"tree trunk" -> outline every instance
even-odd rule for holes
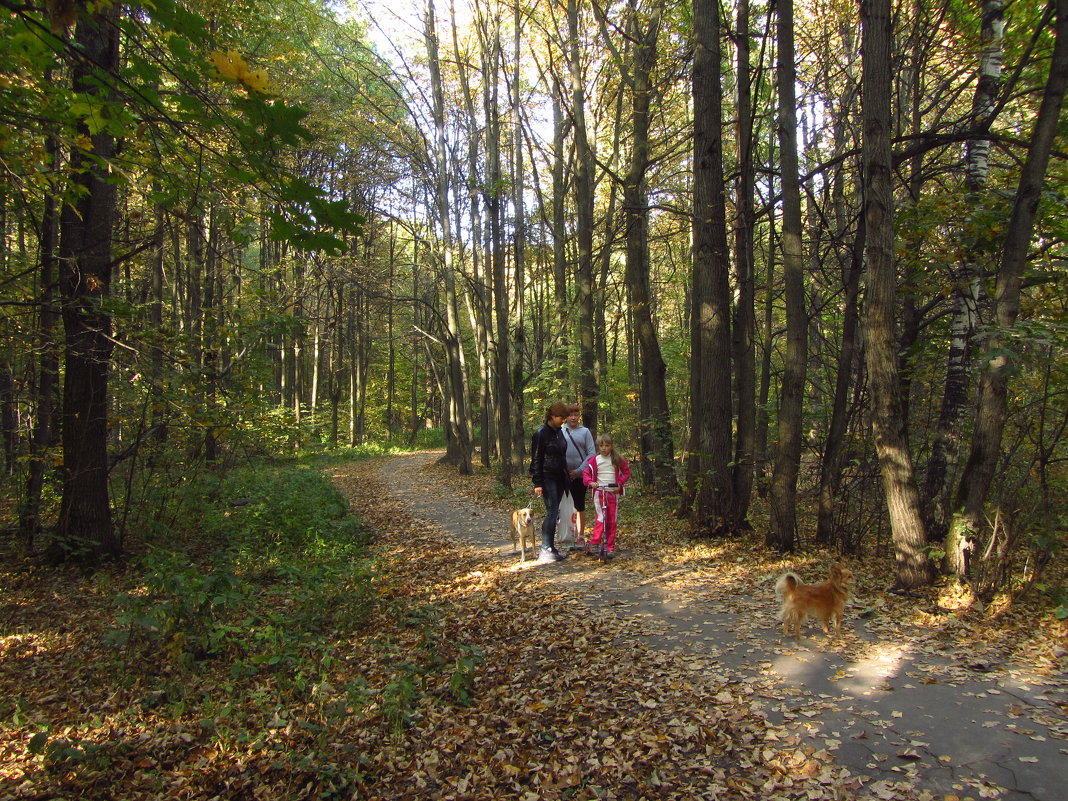
[[[657,6],[651,9],[647,29],[642,31],[635,16],[631,16],[635,46],[633,68],[628,77],[632,92],[632,147],[629,169],[624,181],[624,211],[626,222],[626,280],[639,348],[641,363],[639,370],[640,390],[639,448],[644,483],[655,492],[664,495],[676,495],[678,487],[674,469],[674,452],[666,383],[666,365],[662,356],[653,314],[653,300],[650,287],[648,190],[646,176],[649,165],[649,133],[652,92],[651,77],[656,63],[658,35],[661,23],[661,8]]]
[[[106,163],[115,155],[115,139],[106,129],[92,134],[87,129],[80,132],[92,138],[91,159],[78,147],[71,154],[71,174],[82,192],[62,208],[59,258],[65,340],[65,371],[62,414],[63,488],[54,552],[57,558],[70,558],[89,563],[120,554],[121,545],[114,528],[109,499],[107,439],[108,429],[108,380],[112,347],[110,317],[101,306],[109,293],[112,271],[112,243],[117,190],[107,174]],[[80,55],[72,69],[72,91],[107,100],[119,72],[119,5],[108,5],[94,13],[81,9],[75,36],[75,51]]]
[[[738,162],[736,187],[737,216],[734,248],[737,291],[732,330],[735,404],[737,411],[737,426],[732,482],[732,518],[740,524],[746,521],[754,484],[756,441],[755,293],[754,250],[755,212],[754,208],[755,176],[752,166],[753,134],[749,0],[739,0],[737,12],[737,61],[736,65],[737,125],[736,145]]]
[[[40,288],[38,338],[40,351],[35,397],[36,415],[30,447],[26,495],[20,508],[19,525],[23,546],[28,553],[34,548],[36,534],[40,527],[40,511],[46,465],[46,453],[55,443],[54,423],[56,400],[56,390],[59,385],[59,362],[55,338],[57,318],[55,303],[55,287],[57,260],[57,228],[58,218],[55,198],[47,194],[44,200],[44,209],[41,222],[40,253]],[[50,164],[54,168],[57,163],[58,143],[49,135],[46,144]]]
[[[482,248],[485,243],[481,196],[486,195],[486,205],[490,215],[500,212],[492,206],[493,183],[488,177],[484,182],[478,179],[482,169],[480,159],[483,145],[492,146],[489,136],[483,137],[483,122],[477,115],[469,77],[469,57],[461,47],[454,0],[450,0],[450,22],[457,74],[464,101],[465,120],[464,129],[467,141],[466,164],[468,178],[465,182],[467,189],[467,212],[471,243],[471,292],[467,295],[475,338],[481,379],[479,389],[480,425],[480,460],[483,467],[489,467],[497,447],[497,432],[495,393],[495,351],[491,304],[492,290],[488,267],[493,255],[482,258]],[[497,74],[487,64],[488,55],[484,29],[480,21],[478,31],[482,47],[482,74],[488,77],[483,84],[488,93],[489,76]],[[456,203],[454,209],[456,231],[463,230],[463,204]],[[492,255],[494,235],[491,229],[488,250]],[[495,226],[499,232],[499,219]]]
[[[905,589],[929,583],[933,575],[924,548],[926,543],[920,511],[919,493],[915,482],[902,411],[894,321],[896,282],[894,258],[892,171],[890,143],[891,23],[889,0],[862,0],[863,134],[862,152],[867,272],[866,315],[867,357],[876,451],[880,464],[895,548],[896,585]]]
[[[994,301],[995,331],[988,340],[986,351],[991,354],[980,380],[978,407],[969,457],[957,491],[958,517],[951,526],[951,535],[965,552],[979,532],[985,503],[999,461],[1002,436],[1007,416],[1007,387],[1009,378],[1016,366],[1016,358],[1009,346],[1009,338],[1020,308],[1020,290],[1045,174],[1056,135],[1068,77],[1068,0],[1055,0],[1056,41],[1050,64],[1050,70],[1009,220],[996,284]]]
[[[513,76],[515,128],[514,133],[513,200],[515,212],[514,229],[514,241],[515,313],[511,320],[515,349],[515,353],[511,360],[512,378],[510,386],[510,397],[501,401],[510,403],[511,437],[511,475],[520,477],[523,473],[525,440],[523,384],[524,380],[523,357],[526,349],[525,316],[525,263],[527,239],[524,198],[525,191],[522,83],[520,79],[522,46],[521,37],[523,15],[520,4],[516,3],[514,11],[514,72]]]
[[[569,315],[566,248],[567,234],[566,216],[565,143],[569,124],[565,118],[559,96],[563,91],[562,87],[557,86],[553,94],[553,115],[552,200],[552,270],[553,286],[552,299],[555,310],[555,322],[559,327],[554,333],[550,352],[559,372],[564,373],[567,359],[566,343],[570,336]]]
[[[568,0],[568,23],[570,42],[570,70],[576,158],[575,181],[577,224],[575,238],[577,243],[576,302],[578,317],[576,324],[580,358],[580,399],[583,423],[593,432],[597,432],[599,384],[599,364],[596,356],[594,322],[594,275],[593,242],[594,216],[594,156],[587,132],[585,84],[581,58],[582,54],[578,0]]]
[[[842,333],[831,415],[821,466],[819,503],[817,517],[816,540],[821,545],[830,545],[835,541],[834,514],[845,454],[843,447],[848,427],[849,415],[848,395],[853,384],[857,361],[859,322],[858,298],[863,264],[863,253],[865,245],[865,230],[862,220],[853,242],[852,257],[844,269],[844,290],[845,300],[842,315]]]
[[[428,0],[426,12],[426,40],[433,92],[434,140],[434,153],[436,173],[435,202],[441,237],[439,264],[444,281],[446,374],[445,388],[447,449],[446,459],[458,465],[460,474],[469,475],[473,473],[472,454],[472,442],[467,380],[462,347],[453,259],[453,244],[451,231],[449,189],[449,167],[446,143],[444,90],[441,77],[433,0]]]
[[[931,540],[944,540],[948,534],[950,510],[950,479],[957,465],[961,444],[961,423],[969,398],[972,341],[977,320],[980,275],[979,254],[969,247],[962,257],[953,285],[953,313],[945,383],[932,451],[927,467],[924,486],[925,525]],[[997,97],[1003,61],[1004,6],[1002,0],[985,0],[983,10],[982,33],[984,47],[972,109],[974,124],[988,125],[997,106]],[[969,141],[965,161],[965,193],[973,208],[983,208],[981,195],[989,170],[989,155],[992,143],[988,138]],[[946,552],[946,571],[962,575],[966,568],[959,543],[951,543]]]
[[[694,126],[694,176],[693,265],[691,328],[691,437],[688,467],[688,492],[694,493],[690,519],[695,531],[705,535],[731,532],[731,418],[729,265],[722,156],[722,97],[719,5],[708,0],[698,0],[693,7],[695,48],[693,74]]]
[[[493,407],[496,411],[496,446],[499,459],[498,478],[504,486],[511,488],[513,478],[512,443],[512,396],[509,337],[510,317],[506,251],[503,237],[502,200],[504,189],[503,173],[501,165],[501,133],[497,80],[502,60],[499,18],[495,15],[488,21],[489,27],[483,34],[484,105],[487,124],[486,147],[486,201],[489,221],[494,319],[493,368],[495,381]]]
[[[859,334],[859,294],[864,258],[865,234],[862,216],[852,234],[852,244],[848,253],[839,253],[844,299],[842,311],[842,332],[830,421],[822,454],[816,533],[816,542],[827,547],[835,542],[834,513],[837,505],[845,455],[844,447],[850,416],[849,396],[857,375],[858,353],[860,349]],[[845,197],[847,186],[852,187],[854,182],[845,178],[844,169],[839,168],[833,177],[832,200],[837,239],[843,243],[849,240],[854,199]],[[854,146],[851,122],[857,110],[851,101],[848,106],[841,109],[835,119],[835,151],[843,154]],[[855,67],[859,57],[851,21],[841,25],[843,53],[852,96],[857,96]]]
[[[807,354],[807,320],[803,282],[802,223],[797,148],[796,83],[793,12],[793,0],[782,0],[778,5],[778,48],[777,81],[779,100],[778,129],[782,178],[783,218],[781,235],[785,292],[787,337],[778,419],[778,445],[770,489],[768,545],[784,552],[794,550],[796,538],[796,491],[801,457],[803,404]]]

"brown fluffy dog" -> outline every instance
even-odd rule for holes
[[[777,580],[774,592],[783,605],[780,614],[784,635],[789,635],[792,629],[800,637],[802,624],[810,617],[822,620],[825,633],[829,634],[832,619],[836,631],[840,630],[843,611],[854,577],[852,571],[836,563],[831,567],[828,580],[818,584],[806,585],[793,573],[786,573]]]
[[[516,509],[512,514],[512,529],[511,534],[514,552],[518,546],[521,551],[521,560],[526,561],[526,542],[529,537],[531,549],[535,546],[534,518],[531,508]]]

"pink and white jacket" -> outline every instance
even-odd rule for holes
[[[599,454],[596,454],[588,459],[582,464],[581,470],[584,486],[591,486],[595,488],[599,486],[597,460]],[[625,483],[630,479],[630,472],[629,465],[626,459],[621,459],[621,463],[615,470],[615,480],[608,485],[614,484],[619,487],[620,493],[618,494],[623,494]]]

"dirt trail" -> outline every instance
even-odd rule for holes
[[[769,575],[760,596],[713,582],[700,593],[676,591],[671,572],[655,575],[636,569],[643,556],[625,550],[607,566],[579,554],[559,564],[521,566],[511,548],[508,515],[461,497],[430,492],[421,470],[439,457],[439,453],[420,453],[384,460],[380,473],[386,485],[413,515],[439,526],[452,538],[470,545],[508,570],[532,570],[574,598],[576,625],[581,625],[584,610],[597,607],[634,621],[639,635],[650,647],[709,660],[752,699],[752,704],[790,736],[800,737],[814,749],[829,751],[839,763],[864,780],[868,797],[896,797],[891,787],[904,783],[937,799],[999,798],[1011,801],[1062,801],[1068,768],[1068,724],[1061,710],[1066,700],[1064,674],[1040,675],[1025,668],[976,662],[968,653],[946,654],[931,642],[914,642],[894,636],[893,621],[859,618],[864,598],[846,610],[847,633],[828,639],[812,627],[800,641],[779,636]]]

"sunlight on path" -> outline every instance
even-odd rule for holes
[[[727,682],[742,686],[772,724],[782,726],[781,738],[828,750],[858,776],[866,777],[873,798],[895,799],[897,790],[928,798],[999,798],[1008,801],[1064,801],[1063,780],[1068,774],[1068,724],[1034,685],[960,670],[956,659],[887,639],[849,609],[842,635],[827,637],[811,627],[801,639],[781,638],[770,593],[768,598],[716,597],[712,586],[704,597],[676,592],[665,585],[686,571],[671,570],[652,579],[627,570],[628,558],[605,565],[577,554],[556,565],[521,564],[511,549],[507,514],[483,508],[463,497],[431,498],[419,475],[421,467],[438,457],[437,453],[420,453],[383,462],[382,475],[390,489],[419,516],[437,523],[451,536],[494,558],[504,573],[530,574],[574,598],[578,617],[582,608],[608,611],[632,621],[634,634],[653,648],[684,655],[700,670],[719,671]]]

